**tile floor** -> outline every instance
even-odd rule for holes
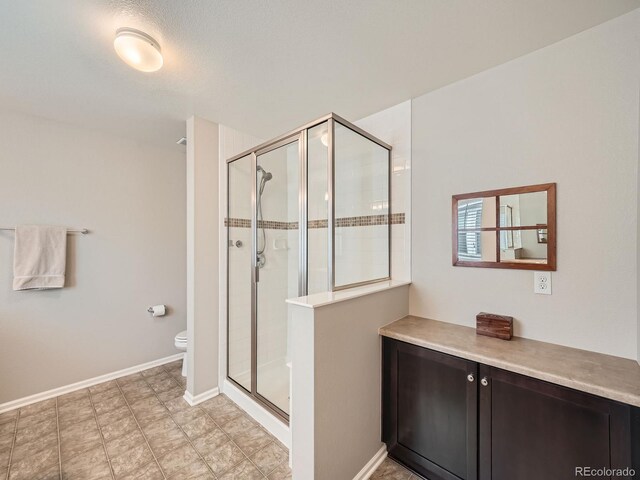
[[[288,450],[227,397],[220,395],[195,407],[189,406],[182,398],[185,388],[185,380],[181,375],[181,360],[45,401],[0,414],[0,480],[118,480],[257,479],[280,480],[292,479],[288,463]],[[415,480],[419,479],[390,459],[386,459],[372,476],[371,480]]]
[[[370,480],[419,480],[424,478],[414,474],[399,464],[387,457],[370,478]]]
[[[189,406],[182,398],[186,383],[181,374],[181,360],[15,410],[0,414],[0,480],[71,480],[134,479],[139,480],[172,479],[257,479],[282,480],[291,478],[288,462],[288,450],[223,394],[194,407]]]

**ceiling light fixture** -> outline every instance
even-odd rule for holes
[[[142,72],[153,72],[159,70],[163,65],[163,58],[161,52],[160,45],[149,35],[141,31],[131,28],[121,28],[116,31],[116,36],[114,42],[114,47],[119,57],[130,66]]]

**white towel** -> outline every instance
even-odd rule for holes
[[[50,226],[21,225],[16,227],[15,236],[14,265],[14,273],[13,290],[45,289],[62,288],[65,282],[67,231],[65,227]]]

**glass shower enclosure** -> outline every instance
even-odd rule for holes
[[[285,299],[323,292],[339,290],[390,279],[391,216],[390,211],[390,146],[335,114],[330,114],[302,127],[233,157],[227,161],[228,198],[226,223],[228,264],[227,279],[227,378],[284,421],[288,422],[290,367],[288,353],[288,311]]]

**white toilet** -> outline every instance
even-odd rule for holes
[[[179,333],[175,336],[175,347],[180,350],[185,351],[183,362],[182,371],[182,376],[187,377],[187,357],[186,353],[187,347],[187,332],[186,330]]]

